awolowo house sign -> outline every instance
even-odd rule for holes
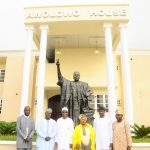
[[[125,6],[119,5],[98,5],[94,5],[90,6],[88,5],[86,6],[79,6],[55,7],[43,7],[29,8],[25,8],[25,23],[43,22],[62,21],[68,21],[87,20],[111,20],[117,20],[128,21],[128,5],[123,5]]]
[[[52,18],[57,17],[57,18],[64,17],[79,17],[81,13],[79,10],[63,11],[60,10],[55,12],[51,12],[51,10],[47,11],[49,10],[45,11],[43,11],[31,13],[27,14],[26,18],[28,19],[29,18],[48,18],[48,17]],[[95,10],[91,10],[88,12],[90,16],[126,16],[127,12],[127,10],[125,9],[111,9],[107,10],[103,9],[97,9]]]

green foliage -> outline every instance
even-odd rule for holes
[[[135,123],[133,127],[132,125],[133,131],[131,131],[135,136],[135,137],[139,138],[148,137],[150,134],[150,127],[147,127],[143,125],[140,126],[136,124]]]
[[[12,135],[16,134],[16,122],[10,122],[0,121],[0,135]]]
[[[0,141],[16,141],[16,135],[0,135]],[[33,135],[32,139],[35,143],[37,135]]]
[[[150,143],[150,137],[141,137],[143,138],[132,137],[132,142],[135,143]]]
[[[0,135],[0,141],[16,141],[16,135]]]

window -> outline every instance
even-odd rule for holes
[[[106,112],[110,111],[108,109],[108,95],[106,94],[94,94],[96,95],[92,95],[92,101],[89,102],[89,107],[93,108],[93,109],[97,110],[97,109],[99,105],[103,105],[106,109]]]
[[[2,107],[2,99],[0,97],[0,113],[1,115]]]
[[[0,69],[0,82],[4,82],[5,72],[5,70],[4,69]]]

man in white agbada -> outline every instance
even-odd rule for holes
[[[45,119],[40,122],[37,126],[37,139],[36,144],[37,150],[54,150],[55,139],[56,131],[56,121],[52,119],[51,120],[52,108],[51,110],[50,108],[46,110],[45,115]]]
[[[62,109],[62,117],[57,120],[57,127],[56,142],[56,146],[58,149],[59,150],[70,150],[72,147],[72,135],[74,128],[73,124],[73,120],[72,119],[68,117],[68,109],[69,108],[65,107],[63,108]]]
[[[96,150],[111,150],[112,148],[112,122],[110,118],[105,116],[105,107],[101,106],[99,108],[99,117],[95,118],[93,123],[94,131],[95,129],[96,139],[95,137],[96,141]]]

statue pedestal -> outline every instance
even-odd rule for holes
[[[94,117],[94,113],[95,111],[93,109],[89,108],[84,108],[83,110],[83,114],[85,114],[86,115],[88,119],[88,124],[89,122],[92,126],[93,124]]]

